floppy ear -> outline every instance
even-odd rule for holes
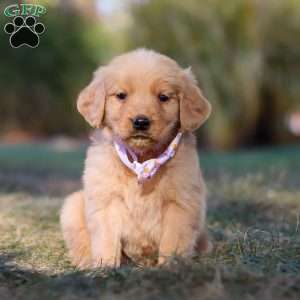
[[[180,118],[181,128],[185,131],[193,131],[200,127],[207,119],[211,112],[211,105],[203,95],[197,84],[197,83],[189,67],[188,69],[183,71],[183,86],[181,95],[180,100]]]
[[[99,128],[102,122],[104,114],[105,101],[106,95],[105,88],[104,75],[104,71],[102,67],[94,74],[94,78],[90,84],[85,88],[82,91],[79,95],[77,102],[77,109],[85,119],[92,127]]]

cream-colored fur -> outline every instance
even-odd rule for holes
[[[78,101],[78,109],[91,125],[98,128],[93,136],[93,143],[88,150],[83,179],[83,190],[70,196],[66,200],[61,213],[61,222],[63,234],[72,262],[80,268],[105,266],[118,267],[125,256],[139,262],[146,263],[153,260],[163,264],[172,255],[192,256],[196,251],[207,251],[210,246],[205,229],[206,201],[206,192],[198,161],[195,139],[192,132],[206,120],[210,112],[210,106],[197,86],[190,70],[183,70],[173,60],[150,50],[141,49],[116,57],[111,63],[97,71],[92,82],[80,95]],[[182,130],[184,134],[174,158],[161,167],[153,178],[142,184],[138,184],[136,176],[120,160],[113,146],[114,137],[120,138],[138,154],[140,162],[159,155],[174,137],[178,130]],[[146,115],[151,121],[150,129],[141,137],[132,129],[132,119],[138,115]],[[159,101],[158,96],[163,93],[170,98],[165,102]],[[126,99],[118,99],[119,92],[127,93]]]

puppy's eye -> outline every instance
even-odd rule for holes
[[[119,92],[121,93],[117,93],[116,96],[119,100],[125,100],[127,98],[127,94],[124,92]]]
[[[170,97],[164,94],[159,94],[159,96],[158,97],[161,102],[165,102],[169,100],[170,98]]]

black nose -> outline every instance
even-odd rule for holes
[[[141,131],[149,129],[150,125],[150,121],[147,117],[143,116],[138,116],[134,119],[133,120],[133,128],[137,130],[143,130]]]

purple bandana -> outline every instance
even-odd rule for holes
[[[156,173],[160,167],[160,166],[164,164],[175,155],[177,147],[178,147],[180,140],[182,136],[182,132],[178,132],[178,133],[174,139],[170,144],[166,150],[156,158],[147,160],[142,163],[139,163],[136,155],[133,150],[126,146],[123,142],[119,140],[115,140],[114,143],[115,148],[120,159],[123,163],[137,175],[138,183],[142,183],[146,180],[151,179]],[[133,161],[132,163],[127,156],[130,155]]]

